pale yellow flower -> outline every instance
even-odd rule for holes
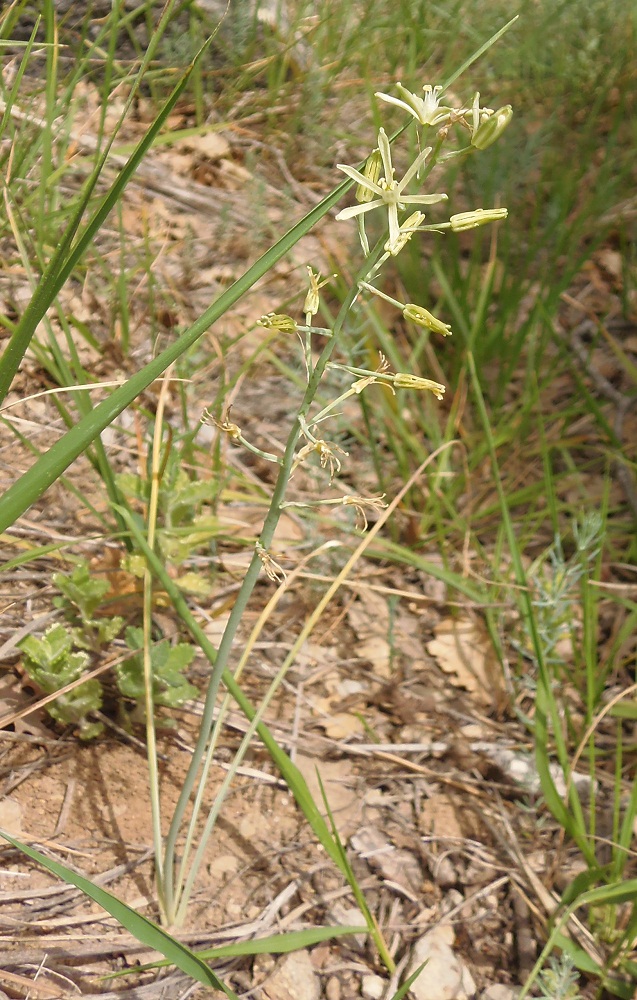
[[[384,207],[388,210],[389,238],[389,246],[394,246],[400,238],[400,230],[398,211],[405,209],[406,205],[432,204],[448,199],[445,193],[424,195],[407,195],[402,192],[416,175],[427,159],[432,147],[427,147],[419,154],[400,181],[394,179],[395,170],[392,163],[390,144],[385,131],[381,128],[378,135],[378,146],[384,170],[384,176],[375,181],[351,166],[340,164],[336,166],[362,188],[370,191],[377,196],[373,200],[345,208],[335,216],[337,220],[349,219],[375,209]]]
[[[400,107],[408,112],[423,126],[434,126],[442,124],[448,121],[453,111],[452,107],[438,106],[443,87],[439,86],[423,85],[424,99],[409,91],[398,81],[396,88],[402,96],[402,100],[383,93],[375,93],[377,98]]]

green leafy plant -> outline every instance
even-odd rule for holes
[[[477,157],[498,138],[512,117],[507,104],[495,112],[483,106],[478,93],[467,105],[445,95],[458,76],[504,32],[503,28],[446,80],[444,89],[425,84],[423,97],[399,85],[399,97],[381,94],[378,98],[409,113],[409,121],[394,135],[379,126],[376,143],[363,165],[339,165],[346,178],[283,236],[160,353],[95,406],[82,382],[77,396],[78,420],[67,419],[69,429],[0,498],[0,531],[13,524],[80,455],[89,453],[106,482],[112,511],[128,544],[145,558],[143,628],[131,637],[140,654],[122,675],[128,690],[142,696],[147,731],[158,903],[163,924],[172,926],[184,920],[203,854],[233,775],[257,732],[324,849],[350,883],[356,881],[335,830],[330,831],[301,774],[262,721],[270,700],[340,583],[430,460],[428,455],[386,509],[383,496],[326,495],[346,455],[326,431],[344,400],[371,394],[421,393],[439,401],[444,396],[445,384],[394,362],[392,357],[361,352],[355,359],[335,353],[347,342],[348,325],[362,302],[367,306],[385,294],[379,286],[380,269],[399,255],[421,231],[459,233],[505,218],[506,210],[499,208],[458,212],[447,221],[426,224],[422,207],[444,202],[446,194],[429,191],[432,170],[459,159]],[[162,547],[161,530],[188,527],[183,511],[203,499],[178,472],[166,480],[188,500],[173,506],[169,489],[162,497],[162,481],[168,455],[164,441],[164,381],[155,415],[148,489],[139,482],[133,487],[144,500],[144,519],[133,509],[100,444],[99,434],[154,381],[179,359],[356,184],[356,203],[340,210],[339,220],[356,218],[363,255],[345,292],[341,309],[330,321],[319,321],[321,279],[312,267],[300,321],[283,312],[263,316],[261,326],[280,337],[297,334],[302,348],[302,393],[290,417],[283,448],[268,451],[250,441],[224,408],[208,414],[218,430],[271,465],[276,476],[265,517],[218,649],[214,649],[165,566],[169,549]],[[252,592],[263,574],[278,585],[266,615],[286,591],[286,573],[274,558],[273,541],[294,470],[312,461],[324,472],[328,483],[318,500],[308,500],[308,506],[333,505],[355,511],[363,528],[371,510],[378,519],[305,624],[263,702],[255,709],[238,684],[245,659],[233,674],[227,669]],[[174,5],[168,3],[128,94],[120,122],[104,142],[51,250],[40,246],[41,266],[30,303],[12,327],[9,344],[0,361],[0,404],[4,399],[25,354],[60,290],[74,276],[111,212],[119,206],[123,192],[201,65],[206,42],[140,141],[102,193],[111,149],[126,114],[132,107]],[[182,793],[171,817],[162,814],[155,731],[155,705],[159,699],[180,697],[188,689],[181,672],[188,656],[160,644],[153,660],[153,585],[160,582],[182,621],[211,664],[200,730]],[[163,933],[59,865],[48,868],[80,887],[145,941],[151,941],[203,983],[230,991],[188,954],[176,954]],[[249,722],[241,747],[208,815],[202,816],[205,787],[230,697],[241,707]],[[423,306],[391,297],[396,313],[422,331],[447,336],[451,326]],[[48,346],[60,384],[77,386],[81,367],[67,364],[52,335]],[[57,635],[46,660],[48,667],[74,655],[72,635]],[[392,146],[410,126],[411,142],[400,147],[411,163],[397,181]],[[381,234],[374,243],[364,225],[372,211],[379,217]],[[97,590],[83,601],[87,622],[95,623]],[[46,4],[50,45],[55,46],[54,7]],[[124,6],[116,3],[111,46]],[[390,969],[393,961],[377,938],[382,957]],[[216,712],[221,688],[226,690],[222,712]],[[27,855],[43,863],[40,855],[26,850]],[[56,117],[49,111],[49,132]],[[69,587],[69,601],[79,596]]]
[[[183,564],[194,551],[210,545],[212,541],[224,534],[224,527],[218,517],[210,511],[216,496],[216,485],[213,480],[196,481],[181,467],[179,450],[175,448],[168,453],[168,461],[161,477],[157,500],[160,519],[157,532],[157,544],[165,559],[176,566]],[[116,475],[116,484],[124,496],[144,504],[148,501],[150,494],[150,481],[137,474],[125,472]],[[196,583],[194,574],[190,573],[185,582],[190,590]],[[205,580],[201,578],[198,586],[205,587]]]
[[[151,646],[151,670],[153,681],[153,704],[174,709],[198,695],[198,689],[187,681],[183,673],[188,668],[195,654],[195,649],[191,644],[183,643],[172,644],[165,638]],[[145,695],[145,686],[143,654],[138,653],[113,667],[118,688],[122,696],[136,702],[141,709]],[[141,628],[131,626],[126,629],[126,642],[130,649],[144,650],[144,636]]]
[[[112,642],[122,629],[125,620],[120,616],[102,616],[97,614],[110,587],[110,583],[91,574],[87,561],[80,559],[70,575],[60,573],[53,575],[53,582],[62,592],[62,596],[54,598],[53,603],[64,612],[71,625],[55,624],[41,638],[28,636],[18,645],[24,655],[23,666],[28,676],[48,695],[70,686],[69,690],[45,706],[54,721],[77,727],[80,739],[89,740],[103,733],[104,723],[90,718],[91,714],[101,709],[104,698],[103,684],[96,678],[81,682],[81,678],[89,666],[89,652],[95,653]],[[198,695],[198,689],[183,676],[195,654],[195,648],[189,643],[171,644],[166,638],[153,643],[150,650],[154,705],[175,709]],[[136,653],[115,664],[114,673],[117,690],[121,698],[120,719],[127,726],[144,721],[145,682],[142,652]],[[125,633],[126,645],[133,651],[143,650],[143,630],[129,625]],[[132,712],[125,707],[125,702],[135,703]],[[163,718],[162,724],[167,727],[171,722]]]
[[[96,651],[111,642],[119,633],[125,621],[121,616],[95,616],[110,588],[108,580],[99,578],[90,572],[89,566],[86,560],[79,560],[71,574],[58,573],[53,575],[52,582],[62,592],[62,596],[53,598],[54,605],[63,611],[67,619],[73,623],[71,633],[75,646],[81,649]]]
[[[574,968],[572,960],[566,953],[559,958],[552,955],[546,968],[538,975],[537,984],[540,990],[540,996],[545,1000],[580,1000],[581,995],[578,975]]]
[[[102,704],[102,684],[94,678],[75,685],[86,670],[89,660],[88,652],[76,649],[73,636],[63,625],[57,624],[50,627],[40,639],[30,635],[21,641],[20,647],[24,655],[23,665],[28,676],[47,694],[55,694],[70,685],[74,685],[67,693],[61,693],[46,706],[51,717],[62,724],[77,726],[80,738],[87,740],[99,735],[103,729],[103,724],[86,718],[90,713],[100,709]]]

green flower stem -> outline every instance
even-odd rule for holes
[[[299,332],[312,333],[328,337],[332,337],[332,331],[326,328],[309,325],[306,325],[297,327]]]
[[[166,903],[166,919],[172,923],[179,906],[179,887],[175,885],[175,861],[178,837],[207,747],[214,723],[214,712],[219,685],[234,645],[238,628],[262,569],[261,559],[256,549],[239,591],[220,644],[206,694],[199,735],[167,835],[164,860],[164,888]],[[272,497],[259,540],[261,550],[269,551],[281,514],[283,502],[294,463],[296,449],[303,425],[349,311],[358,294],[358,282],[369,274],[382,252],[383,243],[379,242],[371,255],[366,260],[339,312],[333,328],[333,337],[329,338],[309,378],[307,388],[288,438]]]
[[[373,286],[366,282],[360,281],[359,287],[371,292],[393,305],[402,311],[404,307],[400,302],[381,290]]]
[[[157,554],[150,549],[139,521],[123,507],[121,513],[155,577],[169,596],[176,612],[199,646],[214,670],[218,663],[218,652],[192,613],[186,600]],[[258,734],[286,781],[314,831],[330,856],[340,866],[339,854],[321,814],[315,807],[301,774],[275,740],[265,723],[261,722],[257,727]],[[257,711],[245,695],[232,674],[226,668],[221,675],[221,680],[249,721],[256,717]],[[305,791],[306,799],[302,798]]]
[[[276,464],[281,464],[281,457],[272,453],[266,452],[251,443],[240,433],[237,437],[232,439],[237,443],[240,444],[248,451],[266,461]]]
[[[317,414],[312,419],[312,425],[316,425],[343,403],[348,398],[359,393],[356,388],[350,388],[325,407]],[[334,367],[331,363],[329,367]]]

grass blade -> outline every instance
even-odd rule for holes
[[[164,954],[171,963],[200,983],[220,990],[231,1000],[237,1000],[236,994],[220,980],[201,958],[158,926],[109,892],[99,887],[60,863],[43,855],[38,851],[24,844],[1,829],[0,835],[17,849],[34,861],[68,884],[74,885],[109,913],[139,941],[151,948]]]
[[[262,954],[285,954],[312,946],[342,936],[367,933],[367,928],[363,926],[341,926],[335,927],[321,926],[259,938],[201,950],[195,953],[200,959],[221,959]],[[164,967],[172,963],[167,959],[137,967],[137,971],[145,971],[150,969]],[[128,969],[108,977],[113,979],[130,973]]]
[[[14,484],[6,492],[0,501],[0,532],[4,531],[33,504],[86,448],[140,393],[198,340],[255,282],[269,271],[330,209],[342,196],[352,182],[346,180],[335,189],[270,248],[203,313],[201,317],[170,346],[96,407],[68,432]]]

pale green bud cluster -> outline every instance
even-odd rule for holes
[[[512,119],[513,111],[511,106],[507,105],[495,112],[480,124],[474,131],[471,140],[471,145],[477,149],[484,150],[493,144],[500,136]]]
[[[399,180],[392,159],[391,140],[384,128],[378,130],[377,144],[360,169],[343,164],[336,165],[355,185],[355,203],[339,211],[336,220],[356,219],[364,255],[371,258],[358,283],[358,294],[370,293],[393,305],[407,322],[445,337],[452,335],[452,327],[421,305],[401,302],[376,286],[383,263],[403,250],[417,231],[460,232],[507,219],[507,208],[482,208],[453,214],[448,221],[426,223],[423,207],[447,201],[446,193],[409,193],[414,184],[422,186],[436,165],[451,158],[485,150],[497,140],[513,118],[510,104],[496,111],[481,106],[478,92],[468,108],[441,104],[443,87],[426,84],[421,97],[397,83],[398,97],[376,94],[380,100],[408,112],[431,143],[426,146],[419,135],[417,155]],[[295,450],[291,473],[310,459],[328,471],[330,486],[340,473],[345,452],[338,444],[328,441],[319,430],[345,400],[367,391],[372,386],[383,386],[395,394],[399,389],[431,392],[439,401],[444,399],[445,385],[411,372],[392,372],[383,354],[375,371],[325,360],[324,367],[350,374],[354,378],[349,387],[310,418],[299,415],[299,431],[306,442]],[[289,315],[271,312],[259,318],[258,324],[268,330],[299,335],[309,387],[317,366],[312,339],[317,335],[336,338],[340,332],[340,317],[332,330],[313,325],[320,308],[320,290],[327,280],[307,265],[309,284],[303,302],[304,326]],[[367,526],[366,510],[385,506],[382,496],[369,498],[346,495],[338,498],[313,500],[312,505],[322,504],[354,506],[360,524]],[[376,209],[385,210],[386,232],[371,252],[365,230],[366,215]],[[261,451],[246,441],[239,427],[226,417],[221,421],[212,420],[230,439],[269,460],[281,462],[278,457]],[[468,143],[443,153],[442,149],[453,128],[468,136]],[[267,573],[274,579],[280,579],[280,569],[264,551],[259,553]],[[286,503],[282,506],[307,505]]]
[[[372,184],[377,184],[381,176],[383,165],[381,154],[378,148],[370,154],[365,163],[362,173],[363,177]],[[355,194],[356,200],[360,203],[370,202],[374,196],[374,191],[372,187],[365,184],[359,183],[355,190]]]
[[[445,386],[432,380],[408,373],[396,373],[393,377],[393,384],[394,388],[401,388],[422,391],[431,391],[438,399],[442,400],[446,390]]]

